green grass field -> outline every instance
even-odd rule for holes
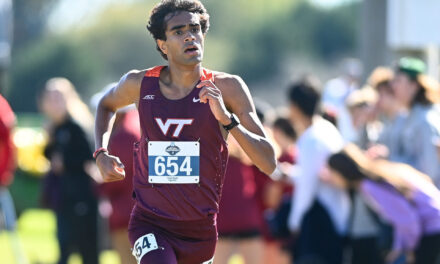
[[[18,220],[17,233],[13,233],[0,231],[0,264],[55,264],[58,258],[58,248],[55,233],[56,229],[55,217],[51,211],[45,210],[31,209],[24,212]],[[100,256],[100,264],[121,264],[115,252],[111,251],[103,251]],[[69,264],[81,264],[81,258],[77,255],[72,255],[69,260]],[[231,260],[229,264],[242,264],[243,262],[239,256],[234,256]],[[20,256],[17,260],[15,256]]]

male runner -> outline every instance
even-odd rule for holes
[[[108,129],[110,117],[118,108],[135,103],[139,111],[142,136],[134,151],[134,195],[136,199],[129,226],[129,235],[138,263],[171,264],[177,263],[182,264],[212,263],[217,237],[215,222],[228,155],[225,139],[229,131],[251,159],[264,173],[271,174],[276,165],[274,151],[256,115],[249,91],[242,79],[236,76],[204,69],[201,64],[204,47],[204,38],[209,26],[209,15],[202,4],[195,0],[164,0],[153,8],[147,28],[156,40],[158,50],[168,62],[168,66],[161,66],[142,71],[134,70],[123,76],[118,85],[105,94],[98,105],[96,120],[96,150],[94,156],[105,181],[116,181],[124,178],[123,165],[117,157],[109,155],[103,145],[103,135]]]

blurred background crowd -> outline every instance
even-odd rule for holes
[[[416,1],[404,0],[244,0],[224,1],[204,0],[211,17],[211,27],[206,39],[204,67],[240,75],[247,83],[253,95],[257,112],[276,148],[279,164],[273,175],[264,175],[255,167],[233,139],[229,138],[230,154],[218,219],[219,239],[214,264],[305,263],[327,264],[440,263],[440,31],[439,2],[435,0]],[[145,28],[148,12],[157,1],[131,0],[31,0],[0,0],[0,263],[35,263],[104,264],[133,263],[126,230],[133,202],[131,195],[131,145],[140,138],[138,114],[134,106],[123,109],[116,114],[108,148],[125,164],[126,180],[115,183],[102,183],[91,156],[93,148],[93,113],[102,92],[110,88],[126,71],[164,64]]]

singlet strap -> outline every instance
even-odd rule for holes
[[[159,78],[162,70],[165,66],[157,66],[147,69],[146,74],[145,72],[145,77],[154,77]],[[204,81],[209,80],[213,82],[214,82],[214,76],[213,72],[207,69],[203,68],[202,72],[201,81]]]
[[[211,80],[209,81],[214,82],[214,74],[210,70],[203,68],[201,79],[201,81]]]
[[[145,72],[145,77],[154,77],[159,78],[160,76],[161,70],[166,66],[157,66],[147,69],[146,74]]]

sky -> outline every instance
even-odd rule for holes
[[[49,29],[56,31],[62,31],[68,28],[73,27],[79,22],[83,25],[88,20],[92,20],[94,16],[107,6],[113,3],[119,3],[124,2],[128,3],[138,1],[136,0],[78,0],[74,1],[68,0],[61,0],[54,10],[49,19]]]

